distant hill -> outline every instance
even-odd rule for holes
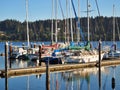
[[[0,21],[0,41],[26,41],[26,22],[22,22],[15,20],[3,20],[5,21]],[[90,17],[90,40],[95,41],[100,39],[110,41],[112,40],[113,31],[113,18],[111,17],[94,17],[96,18]],[[51,39],[51,20],[40,20],[33,22],[29,22],[29,29],[30,41],[50,41]],[[58,30],[58,41],[64,41],[65,37],[65,29],[66,23],[65,25],[65,20],[58,20],[58,28],[61,30]],[[87,39],[87,19],[88,18],[84,17],[80,19],[80,25],[82,29],[85,39],[86,41]],[[116,40],[120,40],[118,38],[120,23],[120,17],[116,17],[116,32],[115,30],[116,36]],[[73,20],[73,26],[74,38],[75,42],[77,40],[76,35],[76,25],[74,17]],[[67,35],[70,35],[70,26],[68,28],[69,32],[67,32]],[[55,31],[55,19],[54,21],[54,33]],[[69,20],[69,26],[70,24],[70,22]],[[71,41],[71,38],[70,39]]]

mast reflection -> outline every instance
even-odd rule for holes
[[[99,69],[96,67],[94,68],[83,68],[76,70],[64,72],[62,73],[62,77],[66,84],[66,90],[70,90],[68,89],[74,90],[74,89],[78,90],[82,90],[82,88],[87,89],[85,90],[90,90],[91,86],[90,85],[91,78],[89,77],[92,75],[98,76]],[[107,72],[106,69],[107,68],[101,67],[101,72],[107,73],[105,72]],[[86,85],[86,87],[83,86]]]

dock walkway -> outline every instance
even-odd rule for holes
[[[17,76],[28,75],[33,74],[37,74],[46,73],[46,66],[40,66],[38,67],[21,68],[13,69],[8,69],[8,77]],[[63,64],[49,65],[49,68],[50,72],[54,72],[59,71],[57,72],[61,71],[72,70],[73,69],[84,68],[95,67],[99,66],[99,64],[94,62],[90,63],[86,63],[78,64]],[[117,65],[119,65],[120,63],[120,59],[116,59],[118,60],[107,60],[101,61],[101,66]],[[0,70],[0,77],[3,78],[5,77],[5,70]]]

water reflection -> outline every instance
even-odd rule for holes
[[[66,82],[66,90],[74,90],[72,89],[77,90],[89,90],[94,87],[89,87],[91,86],[91,82],[95,82],[93,83],[98,85],[98,82],[96,82],[100,80],[98,78],[99,76],[98,71],[99,73],[98,69],[99,70],[98,68],[82,68],[82,69],[71,71],[63,72],[62,75],[63,80]],[[109,73],[107,69],[108,68],[102,67],[101,68],[101,72],[105,74],[108,74]],[[90,77],[92,76],[97,77],[96,80]],[[97,89],[91,89],[94,90],[98,89],[98,86],[97,88],[95,87]]]
[[[75,70],[67,71],[63,72],[59,72],[53,73],[51,71],[50,78],[50,90],[99,90],[99,68],[95,67],[96,68],[83,68]],[[101,67],[101,90],[119,90],[117,85],[116,84],[116,82],[119,83],[119,80],[120,78],[118,74],[120,74],[120,66],[111,66],[109,67]],[[26,81],[25,79],[27,89],[22,89],[25,90],[31,90],[32,87],[34,87],[32,90],[40,90],[42,86],[42,90],[45,90],[46,84],[45,86],[46,77],[45,79],[46,74],[34,75],[33,76],[29,75],[30,76],[24,76],[28,79]],[[37,66],[37,62],[28,61],[20,60],[15,60],[11,61],[11,68],[15,68],[19,67],[20,68],[29,67],[33,67]],[[12,77],[13,83],[15,77],[13,79]],[[8,88],[11,87],[10,84]],[[35,85],[36,86],[38,87],[36,89]],[[117,72],[117,76],[116,78],[116,74]],[[25,87],[23,84],[21,85]],[[13,89],[9,89],[7,90],[11,90]],[[114,80],[111,79],[114,78]],[[39,82],[39,83],[36,82],[40,81]],[[116,69],[117,67],[117,71]],[[34,80],[33,78],[34,76]],[[114,81],[115,79],[115,83]],[[114,82],[115,84],[113,84]],[[16,86],[15,88],[17,88]],[[39,86],[39,89],[38,88]]]
[[[111,82],[112,90],[115,90],[115,70],[116,66],[112,66],[113,70],[113,74]]]
[[[24,60],[20,59],[22,60],[15,59],[13,60],[9,60],[9,67],[12,68],[20,68],[33,67],[39,66],[39,62],[37,61]]]

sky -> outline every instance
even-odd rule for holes
[[[0,21],[2,21],[8,19],[14,19],[22,22],[26,20],[26,7],[25,0],[0,0]],[[52,0],[28,0],[28,20],[31,21],[42,20],[51,19],[52,17]],[[101,16],[106,16],[111,17],[113,14],[113,3],[115,6],[115,16],[120,16],[120,0],[97,0],[100,13]],[[89,13],[89,16],[94,16],[92,17],[99,16],[98,13],[96,5],[95,0],[89,0],[90,7],[90,11],[91,10],[93,11]],[[87,6],[86,1],[88,0],[80,0],[80,17],[85,17],[88,15],[83,11],[86,11],[87,10]],[[70,14],[67,15],[66,10],[66,0],[60,0],[61,2],[62,7],[64,16],[67,17],[65,16],[72,17],[70,16],[74,17],[74,14],[73,9],[71,9],[72,14],[68,13]],[[58,6],[57,10],[58,14],[57,13],[57,18],[62,19],[63,19],[62,13],[61,12],[60,5],[58,2]],[[78,12],[78,0],[73,0],[73,3],[74,1],[76,11]],[[53,15],[53,18],[55,18],[55,15]],[[70,9],[69,11],[67,12],[70,12]],[[71,0],[67,0],[69,1]]]

